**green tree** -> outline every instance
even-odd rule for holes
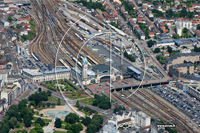
[[[154,45],[154,41],[150,40],[148,42],[147,40],[148,47],[152,47]]]
[[[61,126],[62,122],[60,118],[57,118],[55,122],[55,127],[57,128],[61,128]]]
[[[172,48],[169,46],[167,46],[167,50],[170,54],[172,52]]]
[[[16,126],[17,121],[18,120],[14,117],[13,117],[8,121],[10,128],[14,128],[15,124]]]
[[[78,92],[78,97],[80,97],[81,93],[80,89]]]
[[[77,100],[76,105],[76,107],[79,107],[80,105],[79,100]]]
[[[58,98],[57,105],[61,105],[61,100],[62,99]]]
[[[16,28],[19,29],[22,27],[19,25],[17,25]]]
[[[126,110],[125,107],[119,106],[120,107],[115,107],[113,113],[115,113],[121,110]]]
[[[91,118],[89,117],[85,117],[87,118],[83,118],[82,123],[86,126],[88,126],[91,122]]]
[[[72,91],[72,96],[75,96],[76,94],[75,90]]]
[[[12,22],[12,17],[10,15],[7,19],[8,22]]]
[[[95,124],[92,124],[88,125],[88,126],[86,130],[86,133],[94,133],[98,131],[96,125]]]
[[[39,92],[41,92],[41,90],[43,89],[39,88]]]
[[[69,123],[66,123],[65,129],[69,130],[71,126]]]
[[[23,117],[23,122],[24,120],[25,127],[30,127],[32,123],[31,120],[30,116],[28,115],[27,115]]]
[[[187,33],[188,31],[187,27],[186,29],[185,27],[183,30],[183,33]]]
[[[24,99],[20,101],[18,105],[18,109],[22,109],[23,107],[27,107],[26,104],[28,103],[27,99]]]
[[[79,121],[79,117],[74,113],[68,113],[70,114],[65,117],[65,122],[72,124],[73,124]]]
[[[153,52],[155,53],[159,53],[160,52],[160,48],[155,48]]]
[[[36,125],[37,123],[40,124],[41,127],[45,126],[45,122],[40,118],[38,118],[35,122]]]
[[[37,123],[35,127],[36,128],[31,129],[30,133],[43,133],[44,131],[42,127],[41,127],[39,123]]]
[[[197,30],[200,30],[200,24],[197,25]]]
[[[35,101],[31,101],[30,104],[31,105],[35,107],[36,106]]]
[[[178,34],[174,34],[173,37],[174,39],[178,39],[179,37],[179,35]]]
[[[75,123],[71,125],[70,130],[71,130],[75,133],[79,133],[79,130],[80,132],[83,128],[83,127],[80,123],[76,124]]]

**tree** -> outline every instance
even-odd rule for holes
[[[81,93],[80,89],[78,92],[78,97],[80,97]]]
[[[150,40],[148,42],[147,40],[148,47],[152,47],[154,45],[154,41]]]
[[[87,118],[83,118],[82,123],[86,126],[88,126],[91,122],[91,118],[89,117],[85,117]]]
[[[75,133],[79,133],[79,130],[80,132],[83,128],[83,127],[80,123],[76,124],[75,123],[71,125],[70,130],[71,130]]]
[[[179,35],[178,34],[174,34],[173,37],[174,39],[178,39],[179,37]]]
[[[28,103],[27,99],[24,99],[20,101],[18,105],[18,109],[22,109],[23,107],[27,107],[26,104]]]
[[[72,96],[75,96],[76,94],[75,90],[72,91]]]
[[[183,33],[187,33],[188,31],[187,27],[186,29],[185,27],[183,30]]]
[[[32,133],[43,133],[44,131],[42,127],[41,127],[39,123],[37,123],[35,127],[36,128],[34,128],[29,132]]]
[[[7,19],[8,22],[12,22],[12,17],[10,15]]]
[[[39,88],[39,92],[41,92],[41,90],[43,89]]]
[[[87,126],[89,127],[86,129],[86,133],[93,133],[98,131],[95,124],[91,124]]]
[[[36,103],[35,105],[35,101],[31,101],[30,104],[31,105],[35,107]]]
[[[36,125],[37,123],[40,124],[41,127],[45,126],[45,122],[40,118],[38,118],[35,122]]]
[[[153,52],[155,53],[159,53],[160,52],[160,48],[155,48]]]
[[[65,122],[72,124],[73,124],[79,121],[79,116],[78,116],[74,113],[68,113],[70,114],[65,117]]]
[[[24,120],[25,127],[30,127],[32,123],[31,120],[30,116],[28,115],[27,115],[23,117],[23,122]]]
[[[16,126],[17,121],[18,120],[14,117],[13,117],[8,121],[10,128],[14,128],[15,124]]]
[[[57,105],[61,105],[61,100],[62,99],[58,98]]]
[[[19,25],[17,25],[16,28],[19,29],[22,27]]]
[[[65,129],[69,130],[71,126],[69,123],[66,123]]]
[[[125,107],[119,106],[120,107],[115,107],[114,111],[112,112],[115,113],[121,110],[126,110]]]
[[[80,105],[79,100],[77,100],[76,105],[76,107],[79,107]]]
[[[60,118],[57,118],[55,122],[55,127],[57,128],[61,128],[61,126],[62,122]]]
[[[169,46],[167,46],[167,50],[170,54],[172,52],[172,48]]]
[[[200,24],[197,25],[197,30],[200,30]]]

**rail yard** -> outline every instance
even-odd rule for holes
[[[53,65],[55,62],[56,55],[58,50],[57,60],[62,59],[71,67],[74,67],[76,62],[73,58],[77,58],[77,55],[79,51],[83,44],[81,39],[77,38],[77,30],[76,32],[73,26],[66,35],[62,42],[61,41],[62,38],[70,27],[66,24],[66,19],[64,15],[62,15],[60,11],[54,6],[57,5],[58,7],[58,3],[55,1],[50,2],[48,1],[42,0],[40,1],[31,1],[32,3],[32,9],[27,8],[27,12],[31,15],[33,19],[36,24],[36,29],[37,33],[35,39],[31,42],[33,42],[29,47],[30,54],[31,53],[35,52],[35,54],[46,64],[50,64],[53,68],[54,66]],[[86,54],[88,59],[91,64],[97,64],[101,62],[102,62],[102,60],[94,54],[88,50],[84,45],[83,47],[79,54],[80,55],[77,61],[79,61],[80,62],[82,57]],[[60,41],[61,43],[60,48],[59,45]],[[81,67],[80,64],[79,67]]]
[[[189,122],[189,118],[187,119],[180,114],[176,111],[170,107],[168,106],[159,99],[150,93],[145,89],[140,88],[138,91],[128,98],[126,98],[134,92],[135,91],[118,91],[113,93],[114,95],[123,101],[127,104],[132,108],[136,108],[140,109],[149,115],[153,118],[156,118],[162,120],[166,123],[170,124],[171,123],[175,123],[177,131],[180,132],[184,133],[185,132],[189,133],[191,132],[195,132],[193,128],[191,128],[191,126]]]

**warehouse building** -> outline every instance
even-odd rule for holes
[[[157,47],[170,46],[174,45],[176,43],[172,40],[164,40],[160,41],[157,41],[155,42]]]

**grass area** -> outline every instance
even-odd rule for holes
[[[48,101],[56,101],[57,103],[57,99],[49,96],[48,99]]]
[[[66,133],[66,131],[56,131],[56,130],[52,133]]]
[[[53,120],[45,119],[40,118],[45,122],[51,122]],[[33,120],[37,121],[35,120],[39,119],[37,117],[33,117]]]
[[[110,97],[102,93],[102,95],[109,99],[110,99]],[[112,99],[110,100],[114,103],[117,103]]]
[[[55,108],[53,107],[44,107],[42,108],[37,108],[38,111],[40,111],[44,109]]]
[[[77,110],[83,113],[88,116],[90,116],[90,114],[89,113],[82,110]]]
[[[95,101],[95,98],[89,98],[85,99],[79,100],[80,102],[91,105],[93,104],[93,101]]]
[[[176,50],[178,51],[173,51],[170,53],[170,57],[176,54],[176,53],[180,53],[180,50]]]
[[[16,124],[16,128],[20,128],[24,127],[24,123],[22,121],[21,123],[18,123]]]
[[[68,95],[64,95],[67,97],[73,99],[86,98],[88,96],[82,96],[74,95],[76,96]]]
[[[61,129],[65,129],[65,126],[67,125],[63,125],[62,124]]]

